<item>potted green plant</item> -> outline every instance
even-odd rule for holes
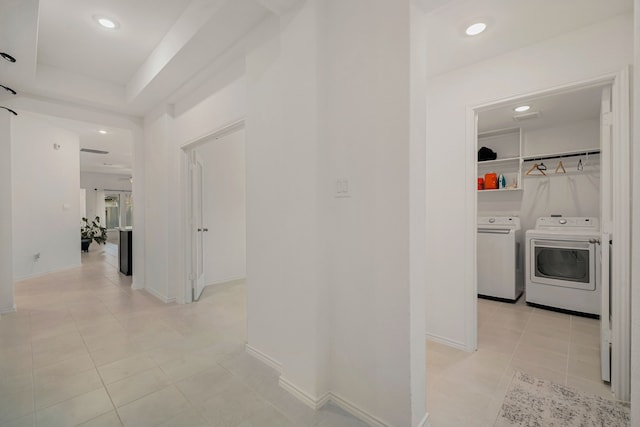
[[[87,252],[92,241],[94,241],[99,244],[105,244],[107,240],[107,231],[106,227],[101,227],[99,216],[96,216],[94,220],[90,222],[86,217],[82,217],[81,234],[81,247],[82,251]]]

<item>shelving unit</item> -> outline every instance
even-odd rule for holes
[[[478,190],[480,194],[496,193],[514,191],[522,191],[521,179],[521,175],[523,161],[521,156],[522,150],[522,141],[520,128],[510,128],[481,133],[478,136],[478,148],[485,146],[492,149],[497,155],[496,160],[480,161],[477,162],[477,172],[478,176],[483,176],[487,173],[494,172],[499,175],[501,172],[505,177],[508,188],[500,189]]]
[[[522,134],[520,128],[512,128],[480,133],[478,137],[478,148],[485,146],[496,152],[497,156],[495,160],[477,161],[477,173],[479,177],[491,172],[498,174],[502,173],[505,177],[509,188],[499,189],[477,190],[482,194],[493,194],[505,192],[522,191],[523,167],[526,162],[550,160],[582,156],[600,155],[600,148],[595,148],[549,153],[523,155],[523,147]]]

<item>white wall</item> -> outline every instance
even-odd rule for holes
[[[466,329],[468,317],[476,314],[465,305],[466,292],[474,278],[473,269],[474,261],[469,248],[473,247],[469,239],[473,239],[473,229],[467,225],[475,223],[475,208],[468,205],[467,194],[475,188],[475,175],[467,167],[475,153],[466,146],[467,108],[518,95],[589,79],[620,70],[632,61],[632,18],[627,14],[608,21],[551,39],[430,79],[428,83],[427,135],[428,139],[427,156],[427,200],[430,207],[427,212],[428,236],[431,243],[427,260],[428,281],[427,296],[427,332],[429,336],[458,347],[467,347],[473,332]]]
[[[145,180],[144,184],[145,192],[144,202],[145,220],[143,225],[145,239],[144,244],[145,250],[144,267],[145,289],[164,301],[169,301],[174,297],[170,292],[169,272],[179,255],[174,258],[169,257],[170,251],[177,245],[171,245],[169,238],[169,209],[176,206],[177,195],[169,192],[168,150],[171,139],[170,116],[164,112],[158,119],[152,122],[145,120],[144,144]],[[179,224],[170,224],[176,228]]]
[[[80,172],[80,187],[92,191],[96,189],[103,190],[132,191],[132,184],[130,180],[131,175],[125,174],[114,174],[90,172]]]
[[[175,190],[182,195],[185,172],[181,146],[197,140],[241,118],[246,118],[248,346],[281,366],[283,387],[313,405],[329,392],[393,426],[417,424],[424,416],[424,374],[423,320],[415,348],[418,357],[410,357],[410,317],[421,318],[410,309],[410,198],[409,194],[410,126],[410,3],[360,1],[347,5],[340,1],[308,1],[281,18],[279,34],[247,54],[245,76],[177,115],[161,114],[146,119],[147,147],[166,151],[166,155],[148,155],[145,160],[147,195]],[[183,209],[173,209],[165,218],[162,213],[152,220],[176,233],[167,254],[146,238],[148,265],[169,259],[169,283],[185,283]],[[348,179],[353,197],[341,200],[334,197],[336,179]],[[412,415],[410,371],[417,372],[414,393],[418,408]],[[148,196],[147,218],[154,209],[166,209],[171,201],[162,204]],[[424,139],[419,139],[423,109],[415,125],[416,145],[423,146]],[[424,196],[417,191],[418,204],[417,211],[424,210]],[[367,36],[353,39],[354,27]],[[425,172],[421,159],[412,165]],[[147,268],[147,289],[153,281]]]
[[[12,156],[11,129],[12,119],[7,111],[7,114],[0,114],[0,149],[3,154],[0,158],[0,199],[3,201],[0,204],[0,314],[15,311],[14,298],[13,249],[12,209],[13,205],[12,188]]]
[[[80,265],[80,223],[78,219],[79,205],[79,140],[77,135],[63,129],[54,127],[43,121],[24,113],[14,120],[12,131],[12,149],[13,165],[21,165],[13,170],[13,187],[14,275],[17,280]],[[40,259],[36,262],[34,258],[35,253],[40,253]],[[54,143],[61,145],[57,151],[53,147]]]
[[[551,154],[566,151],[600,149],[600,124],[599,119],[593,119],[576,122],[571,122],[549,127],[537,129],[524,130],[522,134],[523,144],[523,155],[526,156]]]
[[[332,318],[331,387],[335,393],[352,401],[359,407],[382,418],[387,425],[412,426],[412,410],[409,387],[411,374],[410,321],[410,213],[411,93],[411,2],[407,1],[333,1],[328,6],[326,41],[327,105],[327,160],[323,193],[327,195],[329,218],[327,233],[331,287]],[[348,180],[351,198],[332,197],[338,179]]]
[[[204,213],[203,226],[209,230],[204,235],[204,268],[205,284],[209,285],[222,283],[246,277],[246,206],[245,195],[246,191],[245,168],[245,133],[243,129],[234,133],[206,143],[196,149],[203,162]]]

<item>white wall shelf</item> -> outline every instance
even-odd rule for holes
[[[493,189],[481,190],[477,190],[479,194],[480,193],[491,193],[508,192],[523,191],[523,189],[521,188],[504,188],[502,189]]]
[[[485,132],[478,135],[477,148],[484,147],[490,148],[497,154],[496,160],[476,161],[477,173],[479,177],[486,173],[493,172],[504,175],[508,186],[513,186],[515,183],[515,188],[478,190],[479,193],[491,193],[521,190],[522,160],[522,137],[520,128],[511,128]]]

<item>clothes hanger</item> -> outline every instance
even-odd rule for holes
[[[543,171],[547,170],[547,167],[542,161],[539,166],[538,164],[538,170]]]
[[[542,163],[543,168],[540,167],[542,166],[537,163],[533,163],[535,164],[524,174],[528,176],[529,175],[534,171],[536,170],[540,172],[541,174],[546,176],[544,170],[546,170],[546,165],[545,167]]]
[[[579,159],[578,166],[577,164],[577,169],[578,171],[582,171],[584,168],[582,161],[582,159]]]
[[[561,172],[566,174],[566,170],[564,166],[562,161],[560,160],[555,170],[555,173],[558,173],[559,170],[561,170],[563,171]]]

